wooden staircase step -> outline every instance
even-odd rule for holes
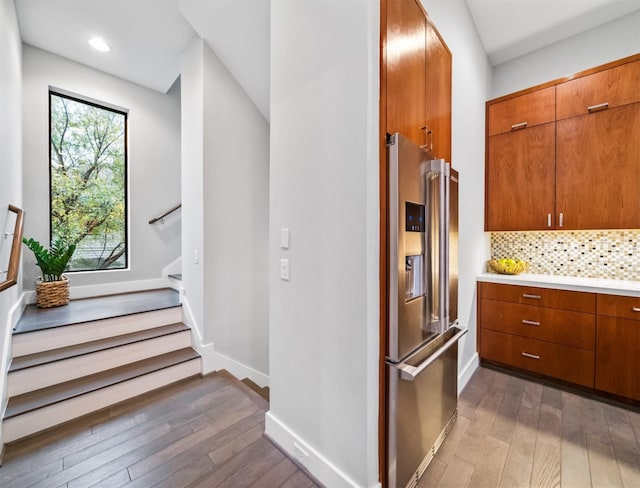
[[[145,330],[153,329],[163,326],[182,322],[182,306],[168,308],[123,316],[108,318],[41,330],[36,330],[12,335],[12,357],[15,358],[87,343]]]
[[[9,368],[9,373],[20,371],[25,369],[71,358],[85,355],[129,344],[190,330],[189,327],[182,323],[177,323],[152,329],[148,329],[131,333],[85,343],[42,352],[19,357],[13,359]]]
[[[247,378],[241,380],[225,369],[221,369],[216,372],[216,374],[229,379],[236,383],[238,387],[244,391],[255,404],[262,408],[267,409],[269,408],[269,401],[266,397],[254,388],[261,389],[261,388],[251,380]],[[250,384],[255,385],[255,388],[251,387]]]
[[[189,347],[180,350],[158,356],[67,382],[20,395],[10,398],[5,413],[4,421],[24,414],[92,392],[161,370],[172,366],[199,358],[198,353]]]
[[[20,334],[76,324],[130,315],[176,307],[180,307],[180,296],[178,292],[169,288],[164,289],[143,291],[98,297],[73,300],[66,306],[41,309],[34,305],[29,305],[13,331],[14,337]]]
[[[269,387],[261,387],[249,378],[244,378],[240,381],[248,387],[259,395],[263,398],[268,402],[269,400]]]

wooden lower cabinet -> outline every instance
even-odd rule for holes
[[[499,332],[506,333],[592,351],[595,347],[595,315],[591,314],[504,302],[498,302],[491,300],[481,300],[481,307],[482,323],[484,328]]]
[[[623,296],[491,283],[478,282],[478,350],[481,359],[571,383],[640,403],[640,297]]]
[[[599,390],[640,401],[640,321],[611,317],[599,316],[597,323],[597,349],[596,376],[595,387]]]
[[[510,334],[499,333],[489,330],[482,330],[481,357],[488,360],[500,363],[580,385],[593,388],[594,384],[594,352]]]
[[[625,297],[610,295],[598,295],[598,309],[596,345],[596,388],[606,392],[640,401],[640,297]]]

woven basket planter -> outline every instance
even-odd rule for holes
[[[63,276],[61,281],[43,282],[40,277],[36,281],[37,302],[37,306],[41,308],[47,308],[67,305],[69,302],[69,294],[68,279]]]

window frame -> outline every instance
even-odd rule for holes
[[[52,133],[52,96],[56,96],[115,113],[124,116],[124,173],[124,227],[125,251],[124,256],[125,262],[123,267],[99,269],[68,270],[64,273],[85,273],[104,272],[125,271],[130,270],[130,236],[129,225],[130,221],[129,214],[129,116],[129,110],[110,103],[104,102],[49,85],[48,92],[48,174],[49,180],[48,205],[49,243],[53,242],[52,207],[52,143],[51,139]]]

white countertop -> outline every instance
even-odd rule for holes
[[[492,273],[483,273],[477,276],[477,281],[537,287],[552,288],[558,289],[596,293],[640,297],[640,281],[631,281],[607,279],[570,277],[565,276],[549,275],[528,274],[524,273],[519,275],[507,275]]]

